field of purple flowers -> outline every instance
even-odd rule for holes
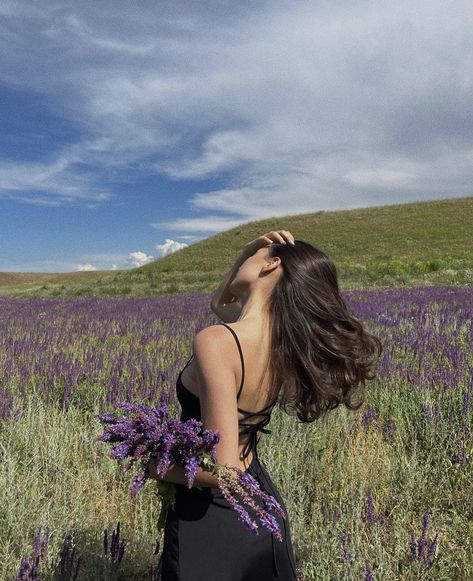
[[[349,306],[384,343],[378,379],[371,383],[362,408],[355,414],[341,407],[313,425],[303,425],[275,408],[270,426],[272,434],[260,439],[260,455],[286,499],[299,569],[306,579],[368,580],[473,579],[473,287],[419,287],[342,293]],[[156,521],[159,510],[150,482],[135,501],[129,499],[127,478],[94,439],[101,429],[92,415],[113,409],[120,401],[167,402],[177,418],[180,409],[174,395],[174,383],[189,354],[195,332],[218,321],[210,309],[209,294],[144,298],[0,299],[0,580],[27,579],[96,579],[157,580]]]

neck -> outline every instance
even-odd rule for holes
[[[238,321],[247,320],[252,320],[269,321],[270,317],[267,306],[267,296],[263,293],[252,290],[245,296],[240,298],[242,309]]]

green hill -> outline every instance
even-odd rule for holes
[[[291,231],[295,238],[304,240],[320,248],[334,260],[338,269],[340,285],[343,290],[392,286],[432,284],[473,284],[473,248],[471,235],[473,220],[473,196],[468,197],[379,206],[347,210],[327,211],[270,218],[246,223],[227,231],[216,234],[141,267],[127,270],[56,273],[0,273],[0,296],[30,297],[95,295],[99,296],[132,295],[139,296],[181,293],[213,292],[246,243],[271,230],[285,229]]]

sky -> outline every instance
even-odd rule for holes
[[[41,272],[130,269],[246,222],[287,215],[473,195],[473,3],[466,0],[337,1],[165,1],[79,0],[0,0],[0,271]]]

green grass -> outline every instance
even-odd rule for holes
[[[473,578],[473,537],[471,503],[473,484],[469,470],[451,464],[448,453],[455,438],[450,422],[444,421],[429,431],[418,412],[423,397],[414,398],[412,389],[378,384],[370,399],[382,422],[395,420],[398,430],[388,435],[384,430],[361,426],[353,414],[342,407],[314,424],[302,425],[276,408],[270,424],[274,437],[260,439],[259,454],[286,502],[299,567],[305,571],[305,581],[363,579],[365,559],[374,566],[378,579],[388,581],[428,579],[445,580]],[[154,495],[155,482],[148,483],[134,502],[128,495],[129,475],[123,475],[116,462],[108,457],[108,448],[93,441],[101,431],[89,412],[72,407],[66,411],[46,406],[32,395],[21,402],[23,414],[19,421],[4,423],[2,427],[2,460],[0,470],[0,579],[7,581],[17,569],[20,555],[29,551],[39,522],[53,530],[49,556],[59,554],[64,531],[73,528],[75,542],[82,557],[81,579],[97,580],[107,563],[101,557],[103,529],[113,530],[119,520],[122,525],[121,538],[127,542],[126,555],[117,577],[111,579],[145,581],[156,562],[153,555],[159,506]],[[432,571],[409,560],[410,533],[420,537],[422,515],[427,504],[431,507],[433,523],[427,535],[429,543],[435,532],[440,534],[438,549],[441,556]],[[442,390],[431,394],[432,400],[439,401],[444,411],[461,408],[462,388],[445,395]],[[372,494],[377,522],[368,525],[361,517],[368,489]],[[341,555],[340,532],[348,535],[348,546],[354,562],[350,565]],[[324,516],[336,509],[340,511],[340,520],[323,522]]]
[[[10,580],[19,567],[18,555],[30,552],[31,535],[36,536],[37,528],[36,523],[44,523],[52,532],[49,555],[56,561],[66,529],[73,529],[75,544],[80,547],[82,573],[78,579],[102,579],[99,572],[107,567],[105,559],[101,559],[103,528],[108,528],[109,535],[118,522],[125,523],[121,537],[131,541],[128,547],[122,579],[133,579],[137,573],[143,580],[150,567],[157,536],[155,524],[160,508],[154,497],[153,486],[148,486],[133,502],[129,497],[128,480],[108,457],[109,450],[93,441],[102,430],[92,414],[72,406],[66,411],[45,404],[32,395],[21,402],[24,413],[18,422],[5,422],[1,427],[2,453],[0,475],[0,580]],[[41,576],[42,580],[50,579],[50,575]]]
[[[0,273],[0,295],[14,297],[76,296],[87,295],[105,296],[128,295],[135,296],[211,292],[216,288],[243,248],[249,241],[271,230],[287,229],[298,239],[304,240],[320,248],[334,260],[337,266],[341,287],[346,290],[378,287],[459,284],[473,284],[473,254],[471,250],[471,225],[473,221],[473,196],[461,198],[388,205],[365,208],[291,215],[250,222],[207,238],[144,266],[128,270],[60,273]]]
[[[471,416],[463,412],[473,359],[469,341],[471,326],[467,304],[459,317],[454,307],[429,306],[422,323],[408,308],[386,298],[385,313],[400,320],[395,326],[366,324],[370,331],[381,337],[389,362],[390,373],[370,384],[364,406],[355,413],[341,407],[311,424],[302,424],[276,407],[269,426],[273,434],[261,438],[257,451],[287,505],[298,568],[304,571],[305,581],[356,581],[364,578],[365,560],[371,564],[377,581],[462,581],[473,578],[473,464],[456,464],[452,458],[461,439],[465,438],[467,456],[473,457],[471,437],[462,435],[462,421],[471,426]],[[129,496],[130,474],[123,474],[121,465],[109,457],[109,447],[95,440],[102,428],[94,419],[95,403],[105,387],[100,381],[84,381],[73,393],[85,399],[78,408],[75,396],[67,410],[56,402],[61,400],[61,383],[47,388],[54,397],[45,404],[39,376],[26,386],[26,397],[21,396],[19,375],[0,384],[0,388],[15,395],[18,417],[0,422],[0,581],[11,581],[19,567],[21,556],[32,553],[32,543],[40,526],[52,530],[49,555],[56,571],[63,538],[68,530],[73,530],[77,553],[82,557],[79,581],[150,581],[150,571],[156,564],[157,522],[160,502],[155,495],[155,482],[149,482],[134,502]],[[146,356],[166,354],[165,364],[173,350],[183,359],[187,356],[190,330],[213,317],[207,307],[185,323],[178,323],[178,333],[159,327],[159,342],[150,334],[152,345],[140,342],[145,328],[131,324],[127,333],[109,335],[115,347],[126,350],[136,342]],[[411,533],[417,541],[421,533],[423,515],[429,508],[432,519],[427,535],[427,547],[438,533],[438,542],[433,567],[410,560]],[[126,546],[125,558],[116,575],[110,572],[108,560],[102,557],[103,528],[110,534],[119,521]],[[36,332],[45,332],[54,350],[70,350],[64,343],[64,330],[74,334],[66,319],[54,335],[49,335],[54,319]],[[95,350],[95,337],[75,332],[73,354],[78,358]],[[373,498],[376,520],[371,524],[363,519],[363,511],[369,490]],[[425,422],[422,404],[438,407],[438,421]],[[374,411],[380,427],[360,421],[368,408]],[[339,535],[346,534],[352,563],[344,559]],[[21,365],[35,357],[35,351],[17,352],[16,361]],[[20,339],[29,332],[17,334],[13,317],[10,337]],[[42,581],[53,581],[52,566],[41,576]],[[109,353],[111,345],[102,339],[99,347]],[[406,367],[414,374],[412,386],[406,378]],[[174,400],[171,416],[178,417],[179,407]],[[454,361],[463,361],[461,369],[454,368]],[[392,432],[386,429],[392,421],[396,427]],[[339,519],[332,518],[334,511],[340,511]]]
[[[473,578],[473,481],[470,468],[450,461],[459,436],[459,422],[467,380],[451,389],[413,389],[404,379],[391,376],[388,383],[374,382],[364,407],[356,414],[341,407],[314,424],[302,425],[275,408],[269,427],[274,434],[260,441],[259,454],[287,504],[295,550],[307,581],[349,581],[363,579],[365,558],[374,568],[376,581],[464,580]],[[14,297],[102,295],[106,296],[209,292],[215,289],[245,243],[270,230],[287,229],[296,237],[315,244],[335,260],[343,289],[440,284],[472,284],[473,264],[470,229],[473,222],[473,197],[309,214],[252,222],[211,237],[140,268],[122,272],[32,273],[0,273],[0,294]],[[31,543],[40,524],[53,530],[49,554],[57,556],[66,530],[72,529],[84,567],[79,579],[108,579],[107,564],[101,557],[104,527],[110,532],[120,520],[123,539],[127,542],[126,555],[117,580],[146,580],[155,561],[156,526],[159,505],[150,482],[134,502],[129,498],[129,478],[109,456],[105,446],[93,444],[101,428],[92,419],[92,410],[46,406],[32,392],[27,398],[17,401],[23,412],[19,420],[0,423],[0,581],[9,581],[19,567],[19,556],[31,552]],[[431,507],[433,524],[427,535],[429,542],[438,533],[438,554],[433,569],[409,561],[410,534],[420,537],[422,516],[427,505]],[[393,434],[360,425],[359,418],[366,406],[374,408],[383,425],[392,420],[397,427]],[[422,403],[440,405],[442,421],[430,427],[422,419]],[[368,489],[373,495],[375,512],[380,520],[369,526],[361,516]],[[342,559],[338,534],[347,533],[347,545],[355,560],[352,566]],[[414,365],[410,354],[401,350],[395,357]],[[340,510],[340,519],[323,519],[334,510]],[[432,324],[439,332],[448,333],[448,329],[437,329],[433,308]],[[84,385],[84,390],[92,396],[94,385]],[[468,349],[468,369],[473,363]]]

